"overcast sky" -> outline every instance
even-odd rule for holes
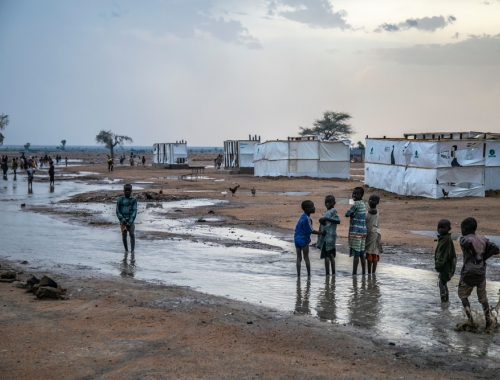
[[[366,135],[396,137],[408,132],[431,131],[500,131],[500,0],[494,0],[380,0],[157,0],[143,1],[69,0],[0,0],[0,113],[9,114],[11,123],[3,132],[6,144],[57,144],[65,138],[68,145],[94,145],[95,135],[102,129],[131,136],[136,146],[184,139],[192,146],[221,145],[224,139],[246,139],[249,134],[261,135],[263,140],[296,136],[300,126],[308,127],[327,110],[350,113],[356,133],[351,140],[363,140]]]

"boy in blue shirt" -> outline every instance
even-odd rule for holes
[[[314,230],[312,226],[312,221],[309,214],[315,213],[315,207],[313,201],[307,200],[302,202],[301,207],[304,212],[299,219],[295,229],[294,240],[297,256],[296,264],[297,272],[297,276],[300,276],[302,256],[303,257],[307,268],[308,277],[311,276],[309,254],[309,245],[311,241],[310,236],[312,234],[318,234],[325,235],[325,232],[319,232]]]

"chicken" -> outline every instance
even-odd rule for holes
[[[21,208],[23,208],[27,205],[24,203],[22,205],[21,203]]]
[[[448,192],[443,189],[442,190],[442,191],[444,198],[449,198],[448,194],[449,196],[449,190]]]
[[[226,191],[222,191],[221,194],[225,197],[228,193]]]
[[[233,188],[229,188],[230,192],[231,190],[232,196],[235,196],[235,194],[237,190],[240,186],[239,184],[237,185]]]
[[[159,194],[163,194],[163,190],[161,188],[159,191]]]
[[[254,188],[252,188],[251,191],[252,194],[255,198],[256,193],[256,189]]]
[[[145,193],[147,199],[150,200],[154,199],[153,198],[152,195],[148,192]]]

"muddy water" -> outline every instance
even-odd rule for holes
[[[222,238],[266,240],[281,248],[274,250],[262,250],[197,243],[186,240],[138,240],[136,254],[125,256],[122,250],[119,229],[114,227],[84,227],[43,214],[29,212],[30,205],[47,204],[80,192],[106,188],[120,189],[121,185],[89,185],[69,181],[56,187],[52,193],[46,184],[34,184],[33,194],[28,194],[25,178],[18,177],[18,182],[8,181],[0,182],[0,207],[2,218],[0,256],[12,260],[25,260],[29,262],[26,271],[49,269],[63,272],[80,271],[87,274],[91,271],[195,288],[201,291],[271,307],[276,310],[276,319],[294,313],[309,314],[328,323],[351,324],[364,327],[365,334],[399,345],[449,351],[500,359],[500,334],[473,334],[453,331],[457,322],[463,321],[460,303],[456,295],[457,279],[453,279],[449,285],[452,303],[444,307],[440,305],[435,273],[387,264],[382,261],[377,276],[351,277],[351,259],[340,253],[337,258],[337,275],[327,279],[317,249],[311,252],[313,275],[309,281],[306,276],[298,280],[295,273],[295,256],[292,244],[268,235],[247,232],[222,226],[196,226],[189,220],[169,220],[168,215],[173,209],[208,204],[211,200],[184,201],[165,205],[163,209],[140,209],[137,230],[166,230],[178,228],[194,236],[214,235]],[[112,220],[114,216],[114,206],[89,204],[87,210],[101,212]],[[499,283],[489,282],[488,287],[490,300],[498,300]],[[480,309],[476,299],[471,297],[473,308]],[[26,210],[20,207],[21,202],[27,204]]]

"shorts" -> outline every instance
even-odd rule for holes
[[[365,254],[365,253],[364,249],[363,251],[355,251],[354,249],[350,248],[349,255],[349,257],[356,256],[354,257],[359,257]]]
[[[378,254],[374,254],[368,253],[366,255],[366,259],[370,261],[377,262],[379,261],[380,257]]]
[[[131,233],[132,235],[135,231],[135,223],[134,223],[129,227],[125,224],[120,222],[120,227],[122,234],[127,231]]]
[[[321,259],[330,258],[335,258],[336,256],[336,250],[335,248],[329,251],[326,250],[326,244],[323,244],[321,251],[321,255],[320,257]]]
[[[470,296],[472,292],[474,287],[472,287],[468,285],[462,281],[460,281],[458,288],[458,295],[461,300]],[[477,286],[477,294],[479,303],[484,304],[482,303],[488,302],[488,300],[486,290],[486,278],[481,284]]]
[[[298,238],[294,238],[295,247],[301,249],[305,247],[309,244],[311,240],[310,239]]]

